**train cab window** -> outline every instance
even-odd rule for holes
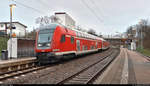
[[[61,42],[65,42],[65,37],[66,39],[65,35],[62,35],[61,38]]]
[[[74,37],[71,36],[71,42],[73,45],[74,41]]]

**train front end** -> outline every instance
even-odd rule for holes
[[[54,61],[55,59],[54,60],[55,55],[52,51],[53,45],[54,44],[53,41],[53,37],[55,30],[57,26],[57,24],[49,24],[51,25],[44,26],[39,28],[39,31],[37,31],[36,38],[35,48],[36,56],[39,64],[40,62],[40,64],[43,63],[41,64],[46,63],[50,63]]]

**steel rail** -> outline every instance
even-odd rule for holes
[[[87,67],[86,67],[83,69],[72,75],[67,78],[63,79],[63,80],[58,82],[57,84],[64,84],[76,77],[83,73],[92,67],[106,59],[106,58],[111,56],[112,55],[114,51],[112,51],[108,54],[106,55],[108,56],[105,56],[99,60]],[[89,78],[87,79],[89,80],[85,80],[85,81],[82,79],[81,78],[81,82],[83,80],[83,82],[79,83],[82,84],[81,83],[84,84],[91,82],[94,77],[95,79],[95,75],[96,75],[100,72],[97,72],[97,74],[96,72],[94,76],[86,77],[81,77],[85,79]],[[107,65],[111,64],[110,63],[109,61]],[[72,83],[74,84],[78,84],[78,83]],[[104,65],[104,67],[103,70],[105,67]],[[102,71],[101,69],[100,71]],[[92,77],[92,78],[91,79],[91,77]],[[80,81],[80,80],[79,79],[79,81]]]

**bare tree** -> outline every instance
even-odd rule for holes
[[[80,25],[77,25],[75,29],[76,29],[83,32],[87,32],[87,30],[82,28]]]
[[[62,20],[54,15],[52,15],[51,17],[50,15],[51,23],[57,23],[61,24],[62,22]]]
[[[45,17],[40,17],[36,18],[35,23],[40,25],[41,26],[51,23],[51,18],[47,16],[43,16]]]
[[[62,20],[56,16],[54,15],[50,16],[51,17],[47,16],[41,17],[36,18],[35,22],[37,25],[38,23],[40,27],[41,26],[52,23],[57,23],[61,24],[62,22]]]
[[[93,35],[98,36],[96,33],[97,32],[93,29],[90,29],[89,28],[88,33]]]
[[[103,38],[103,36],[101,32],[98,34],[98,38],[99,37]]]
[[[148,20],[146,19],[141,19],[139,23],[135,25],[134,26],[136,29],[136,36],[135,36],[137,40],[138,38],[137,42],[138,46],[141,46],[141,41],[143,41],[143,47],[146,48],[150,49],[150,44],[149,46],[150,40],[150,25],[148,25]],[[132,35],[129,37],[132,37],[133,33],[133,26],[129,26],[131,27],[128,27],[127,31],[126,32],[126,33]]]
[[[32,31],[27,33],[26,37],[29,38],[30,38],[35,40],[36,38],[36,30],[35,27]]]

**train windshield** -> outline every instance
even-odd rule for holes
[[[51,42],[54,30],[52,29],[43,29],[45,30],[40,30],[39,33],[38,39],[38,43],[50,43]]]

